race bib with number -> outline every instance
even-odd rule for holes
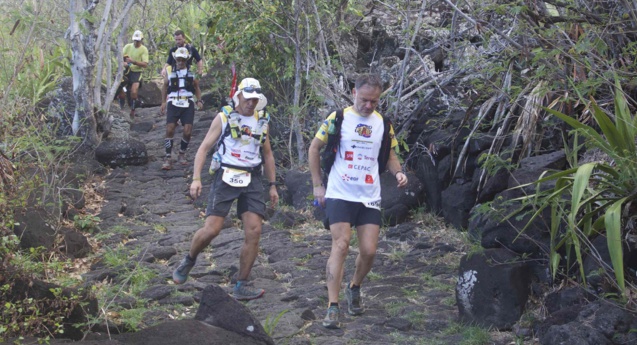
[[[249,185],[251,180],[251,176],[250,172],[234,169],[229,168],[225,168],[222,176],[222,180],[229,185],[235,187],[244,187]]]
[[[185,99],[179,99],[177,100],[172,100],[172,104],[177,107],[186,108],[190,107],[189,106],[189,100]]]

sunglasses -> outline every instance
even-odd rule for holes
[[[184,58],[183,58],[176,58],[176,61],[179,61],[184,62],[188,60]]]
[[[245,87],[240,91],[248,92],[246,93],[251,93],[255,92],[259,94],[263,93],[262,92],[261,88],[254,88],[256,87],[248,86],[250,87]]]

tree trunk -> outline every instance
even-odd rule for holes
[[[92,72],[92,67],[94,59],[94,42],[92,36],[93,30],[92,23],[85,19],[79,19],[85,16],[85,12],[92,13],[96,5],[96,1],[82,0],[70,0],[70,25],[68,38],[70,42],[72,53],[71,66],[73,81],[73,94],[75,101],[75,109],[72,127],[74,135],[81,137],[83,140],[82,145],[92,149],[99,144],[100,139],[97,133],[97,126],[94,114],[94,104],[92,96],[93,83]]]
[[[299,166],[305,164],[305,149],[306,151],[302,130],[304,126],[304,117],[301,113],[300,102],[301,94],[301,67],[302,69],[301,59],[302,55],[300,46],[301,42],[301,30],[303,30],[299,23],[302,11],[303,2],[299,0],[296,4],[295,13],[295,72],[293,108],[294,113],[292,117],[292,131],[295,135]]]
[[[70,8],[70,24],[68,36],[72,52],[71,65],[73,80],[73,94],[76,104],[72,126],[74,135],[81,137],[86,148],[95,148],[100,142],[103,136],[110,131],[111,118],[107,114],[123,74],[122,53],[124,34],[128,27],[128,17],[131,9],[137,0],[126,0],[122,9],[116,6],[113,0],[106,0],[103,9],[98,29],[90,19],[97,17],[94,13],[100,0],[69,0]],[[116,76],[111,77],[111,54],[117,55],[118,66]],[[116,30],[120,31],[117,42],[117,52],[111,53],[111,37]],[[106,96],[102,90],[102,82],[105,77],[109,81]],[[105,63],[108,76],[104,77]]]

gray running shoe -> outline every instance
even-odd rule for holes
[[[195,260],[191,260],[187,254],[178,266],[173,273],[173,279],[176,284],[183,284],[188,278],[189,273],[195,264]]]
[[[233,290],[233,297],[237,300],[243,301],[256,299],[264,295],[265,291],[266,290],[250,287],[246,281],[237,282]]]
[[[364,310],[361,306],[360,301],[361,300],[360,293],[360,286],[352,289],[349,284],[345,292],[347,301],[348,309],[348,313],[355,316],[363,314]]]
[[[340,326],[339,322],[339,318],[340,310],[338,306],[331,306],[327,309],[327,313],[326,316],[323,321],[322,324],[325,328],[332,329],[338,329]]]

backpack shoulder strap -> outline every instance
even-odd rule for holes
[[[339,135],[340,133],[341,127],[344,116],[344,114],[343,109],[339,109],[336,111],[335,122],[336,129],[338,133]]]
[[[229,115],[232,111],[233,109],[230,105],[226,105],[221,108],[222,112],[221,111],[220,116],[222,116],[226,118],[226,123],[225,127],[222,132],[222,133],[217,142],[217,146],[223,146],[223,150],[222,154],[225,154],[225,147],[224,140],[226,137],[230,135],[230,127],[228,119],[229,119]],[[222,127],[223,125],[223,119],[222,121]]]
[[[321,166],[323,173],[323,183],[326,187],[328,183],[328,176],[334,163],[340,145],[341,133],[342,122],[344,117],[343,109],[338,109],[335,113],[334,126],[334,130],[330,131],[329,125],[328,128],[327,142],[321,155]]]
[[[379,165],[378,164],[379,170],[379,174],[384,172],[386,168],[386,165],[388,161],[391,149],[391,137],[390,132],[392,124],[389,118],[383,115],[383,121],[384,129],[381,146],[379,153],[378,159]]]

